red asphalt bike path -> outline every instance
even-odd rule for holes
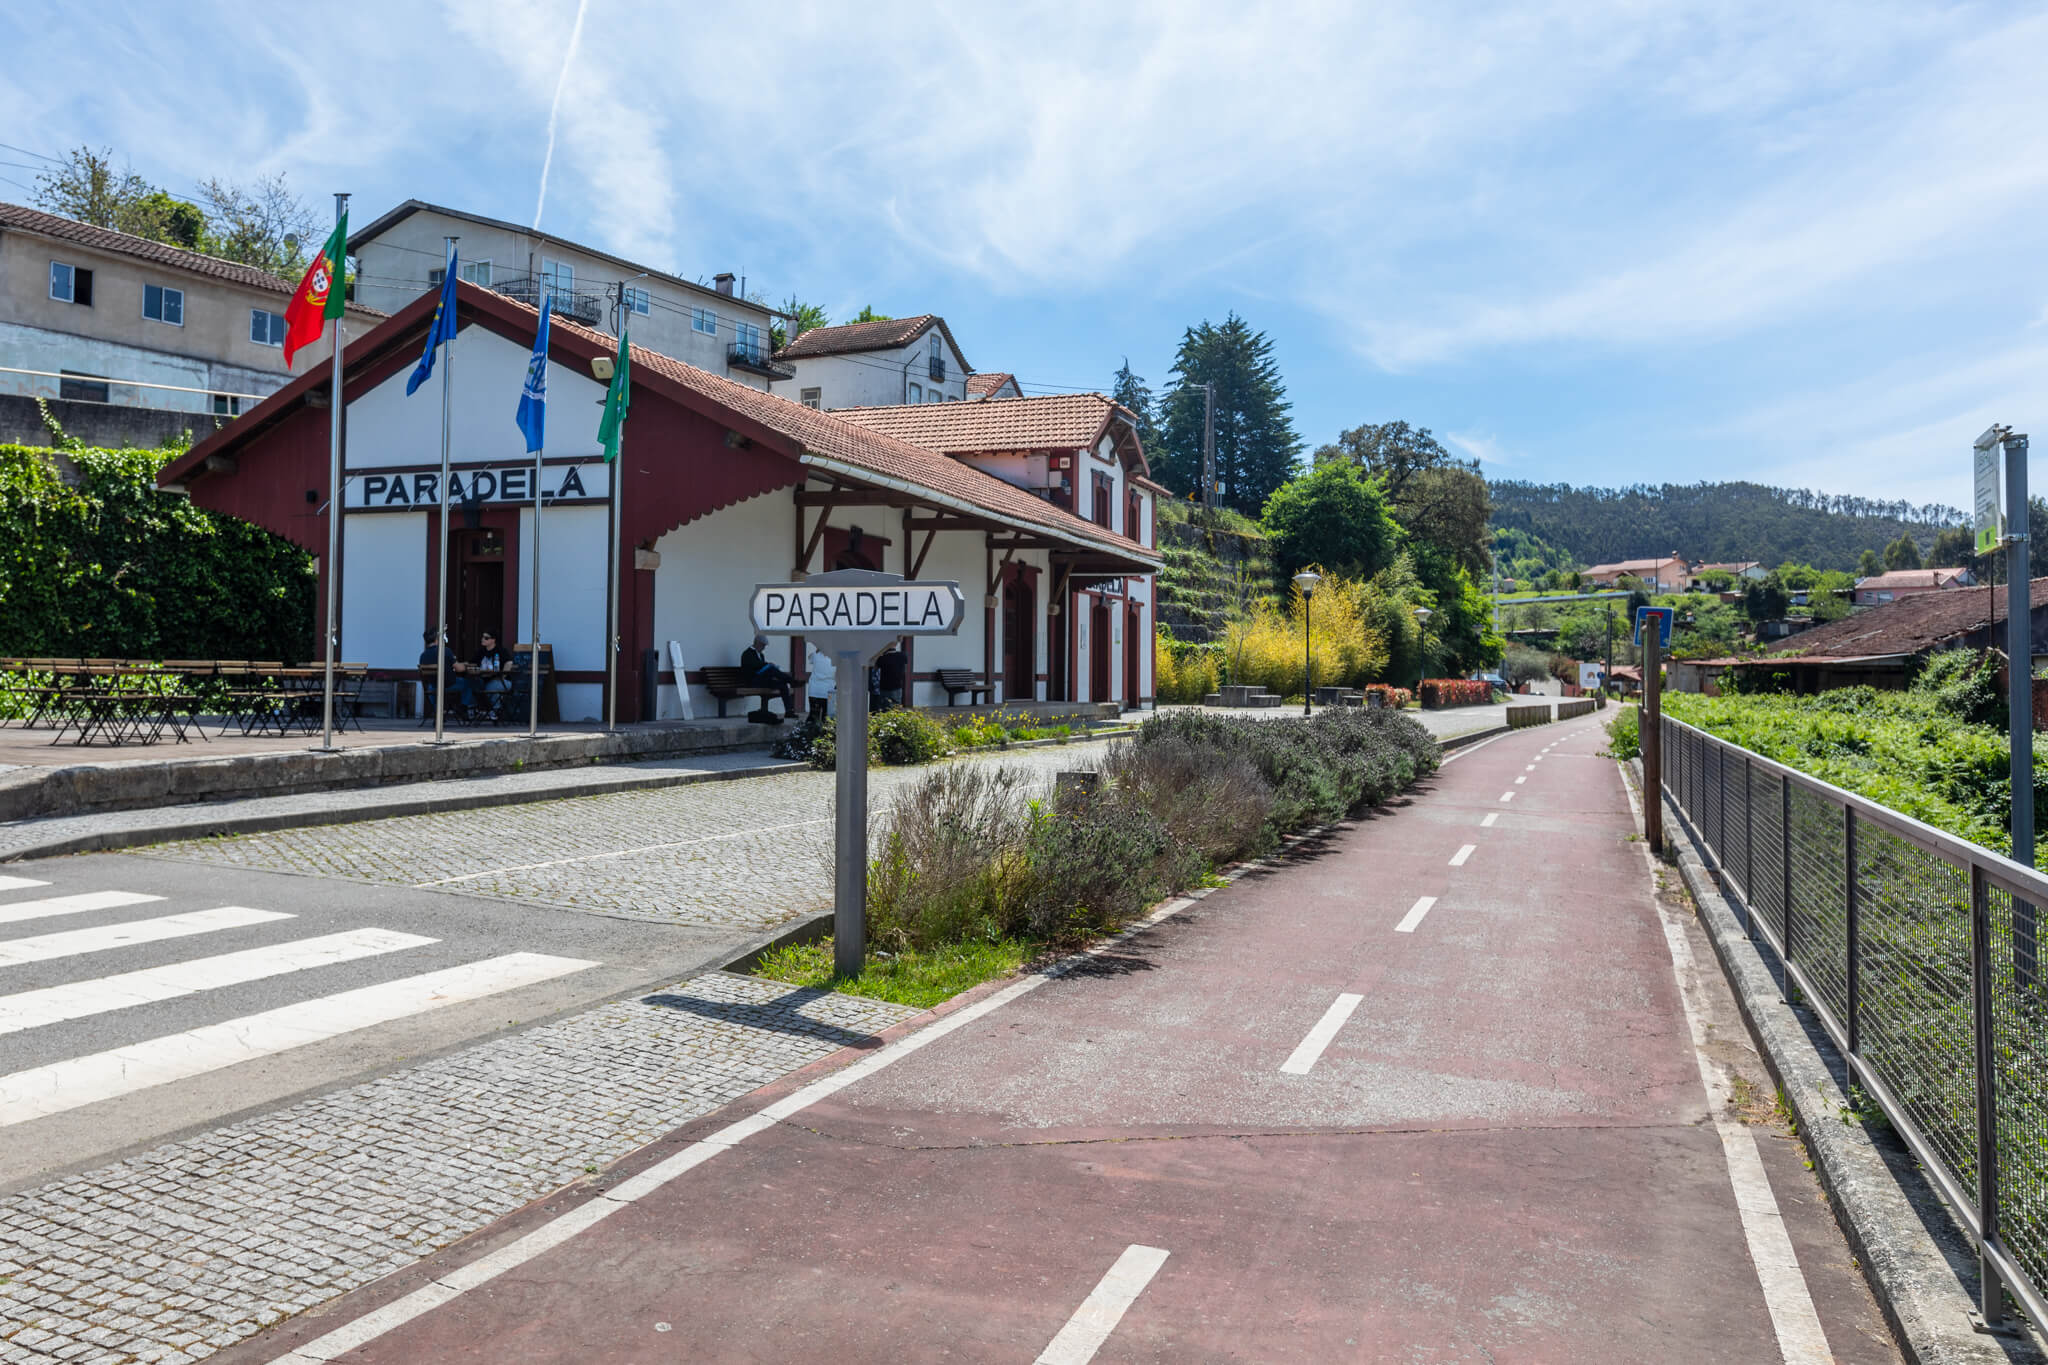
[[[1782,1359],[1705,1092],[1627,797],[1595,719],[1513,733],[1464,752],[1409,797],[1299,849],[951,1033],[747,1138],[572,1238],[337,1358],[354,1363],[446,1361],[1037,1360],[1131,1246],[1167,1253],[1090,1355],[1073,1346],[1055,1361],[1380,1360],[1768,1361]],[[572,1193],[221,1358],[272,1360],[573,1208]],[[1784,1214],[1800,1259],[1847,1261],[1825,1212],[1802,1204]],[[1342,994],[1360,998],[1305,1075],[1281,1070]],[[816,1067],[661,1144],[658,1156],[797,1088]],[[1847,1348],[1862,1325],[1838,1322],[1820,1285],[1813,1292],[1832,1347]],[[1410,933],[1396,930],[1423,896],[1437,898]]]

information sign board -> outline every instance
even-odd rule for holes
[[[1646,623],[1654,621],[1658,632],[1658,642],[1662,648],[1668,650],[1671,642],[1675,609],[1670,607],[1644,606],[1637,609],[1635,620],[1633,641],[1639,647],[1643,644]]]

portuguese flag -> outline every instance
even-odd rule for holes
[[[327,320],[342,318],[345,306],[343,276],[347,223],[345,209],[337,221],[333,234],[308,267],[285,312],[286,334],[283,344],[283,358],[288,369],[296,351],[318,339]]]

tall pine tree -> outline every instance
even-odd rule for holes
[[[1204,418],[1204,383],[1214,384],[1215,470],[1218,502],[1255,517],[1270,494],[1294,474],[1302,445],[1291,424],[1290,409],[1269,340],[1232,311],[1220,327],[1205,321],[1185,332],[1173,366],[1174,388],[1159,402],[1163,457],[1155,461],[1154,475],[1177,492],[1200,491]]]
[[[1111,395],[1112,400],[1128,409],[1136,416],[1138,434],[1148,461],[1158,461],[1163,453],[1155,417],[1155,402],[1152,392],[1142,377],[1132,372],[1127,357],[1115,375]]]

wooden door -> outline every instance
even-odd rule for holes
[[[1014,569],[1004,587],[1003,656],[1004,701],[1035,701],[1035,576]]]
[[[497,635],[501,648],[510,649],[501,617],[505,608],[505,560],[506,538],[503,530],[488,529],[453,531],[449,625],[453,658],[466,661],[477,654],[482,633],[488,629]]]
[[[1090,685],[1089,702],[1100,702],[1110,699],[1112,659],[1111,614],[1108,605],[1098,598],[1092,598],[1090,617]]]
[[[1133,603],[1127,608],[1125,624],[1124,676],[1123,706],[1127,709],[1136,709],[1141,695],[1141,632],[1142,610],[1139,604]]]

